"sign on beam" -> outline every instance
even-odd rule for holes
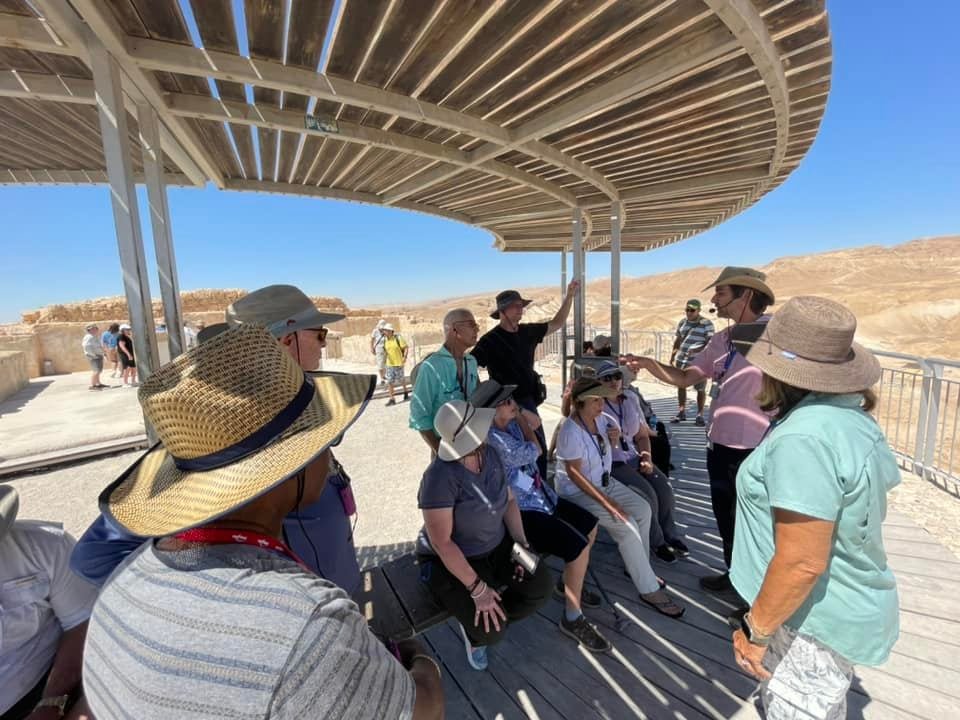
[[[335,119],[329,118],[323,118],[311,115],[305,115],[305,129],[310,130],[338,134],[340,131],[338,123]]]

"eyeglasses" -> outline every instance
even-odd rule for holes
[[[621,372],[617,372],[605,376],[599,379],[603,382],[614,382],[620,380],[622,380],[623,376]]]
[[[317,332],[317,338],[319,342],[325,342],[328,334],[328,329],[324,327],[318,328],[313,328],[303,331],[306,332]]]
[[[479,330],[479,326],[476,321],[472,320],[463,320],[459,321],[453,322],[453,326],[455,326],[463,324],[467,325],[473,329]]]

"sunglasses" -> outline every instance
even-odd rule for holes
[[[501,402],[496,403],[495,407],[507,406],[513,403],[513,397],[509,397],[505,399],[500,401]]]
[[[324,327],[318,328],[313,328],[302,331],[305,332],[316,332],[318,341],[325,342],[328,334],[328,329]]]
[[[616,372],[599,379],[603,382],[614,382],[623,379],[623,374],[619,372]]]
[[[695,312],[699,310],[696,308],[691,308],[689,307],[684,310],[687,312]]]

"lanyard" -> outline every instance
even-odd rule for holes
[[[583,421],[578,411],[577,413],[575,422],[579,424],[590,438],[593,444],[597,449],[600,459],[601,466],[603,466],[603,459],[606,453],[604,447],[605,443],[597,440],[598,432],[596,435],[590,432]]]
[[[275,538],[258,533],[237,530],[213,528],[197,528],[179,533],[174,537],[180,540],[192,543],[213,545],[228,544],[237,544],[253,546],[268,550],[284,556],[293,561],[312,574],[314,574],[296,554],[283,542]]]
[[[614,411],[620,426],[622,432],[623,429],[623,420],[624,416],[623,407],[623,402],[621,397],[618,397],[617,409],[614,409],[613,405],[610,403],[609,399],[605,399],[606,406],[610,408],[613,413]]]

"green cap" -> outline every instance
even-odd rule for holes
[[[687,301],[686,307],[690,307],[698,309],[702,308],[701,307],[701,300],[694,298]]]

